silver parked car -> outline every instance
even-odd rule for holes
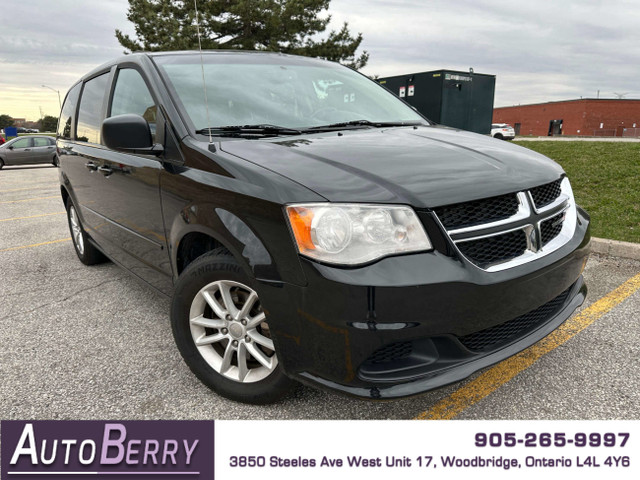
[[[49,164],[58,165],[58,158],[55,143],[55,138],[48,136],[36,136],[34,135],[15,138],[0,146],[0,169],[5,165]]]

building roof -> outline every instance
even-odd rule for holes
[[[534,103],[529,104],[507,105],[499,107],[495,107],[494,109],[504,108],[523,107],[542,105],[556,104],[560,103],[581,102],[591,101],[604,102],[640,102],[640,99],[620,99],[598,98],[581,98],[579,99],[574,99],[554,101]]]

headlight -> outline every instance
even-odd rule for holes
[[[328,263],[347,265],[355,265],[364,263],[393,254],[431,250],[432,245],[413,209],[405,206],[397,206],[319,203],[291,205],[286,207],[287,215],[299,252],[304,255]]]

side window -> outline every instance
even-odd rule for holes
[[[61,137],[67,139],[71,139],[71,132],[72,118],[75,112],[81,87],[81,84],[78,84],[72,88],[67,95],[59,120],[57,134]]]
[[[86,82],[82,91],[76,129],[76,140],[99,144],[101,140],[100,132],[102,120],[102,110],[103,102],[108,82],[108,74],[105,73]]]
[[[23,138],[14,142],[12,145],[14,149],[23,148],[27,148],[31,145],[29,145],[30,138]]]
[[[51,145],[51,144],[48,139],[44,138],[33,138],[33,142],[34,142],[33,146],[36,147],[43,147]]]
[[[155,142],[157,108],[144,80],[137,70],[129,68],[119,69],[113,95],[110,112],[110,116],[114,116],[124,114],[136,114],[140,115],[148,121],[151,129],[153,141]]]

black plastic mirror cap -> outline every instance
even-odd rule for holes
[[[107,147],[114,150],[139,151],[151,150],[153,146],[151,132],[148,122],[142,116],[134,114],[124,114],[106,118],[102,124],[102,137],[104,142]]]

